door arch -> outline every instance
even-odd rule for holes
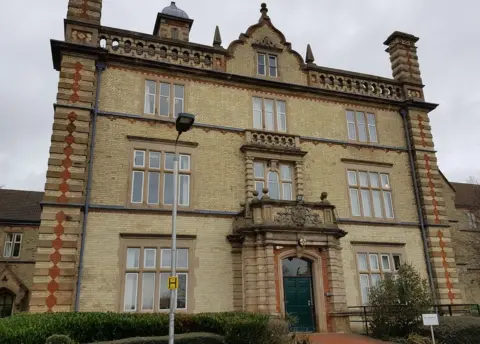
[[[312,307],[313,325],[313,331],[324,332],[328,332],[327,325],[327,315],[326,311],[322,273],[322,258],[317,250],[304,250],[300,257],[296,249],[288,249],[278,254],[278,267],[277,272],[279,288],[278,287],[279,294],[278,295],[280,310],[281,314],[287,314],[291,307],[286,308],[286,292],[290,286],[297,288],[297,283],[294,283],[293,279],[299,279],[298,288],[304,287],[305,291],[300,290],[300,297],[302,297],[302,293],[308,293],[307,285],[310,283],[310,291]],[[284,283],[290,283],[289,287]]]
[[[0,292],[0,318],[2,318],[7,317],[12,315],[15,296],[13,293],[7,290],[3,290],[1,291]]]

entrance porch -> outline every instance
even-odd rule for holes
[[[312,202],[272,200],[265,195],[259,200],[255,198],[245,206],[244,216],[235,221],[232,235],[228,237],[232,245],[234,272],[234,299],[236,309],[255,312],[263,312],[278,316],[292,316],[296,321],[291,330],[297,332],[350,332],[347,312],[340,243],[339,239],[347,234],[336,225],[334,211],[335,207],[329,203],[324,192],[321,202]]]

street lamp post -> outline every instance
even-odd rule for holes
[[[177,249],[176,248],[176,223],[178,199],[178,158],[177,145],[180,135],[184,132],[189,131],[195,121],[195,117],[193,114],[181,113],[177,115],[176,124],[176,129],[178,133],[175,143],[174,166],[173,195],[172,221],[171,252],[171,277],[176,278]],[[170,288],[170,300],[169,323],[169,344],[174,344],[174,325],[177,295],[177,288]],[[178,287],[178,279],[176,279],[177,282],[176,287]]]

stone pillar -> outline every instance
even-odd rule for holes
[[[296,164],[296,173],[295,177],[296,185],[296,195],[300,196],[304,196],[304,184],[303,167],[304,169],[303,162],[301,161],[297,161]]]
[[[274,250],[273,245],[268,245],[265,247],[266,261],[267,270],[266,277],[266,285],[267,289],[266,290],[268,305],[268,313],[272,315],[278,315],[276,304],[277,297],[276,292],[276,283],[275,278],[276,274],[275,269],[275,263]]]
[[[443,185],[436,158],[428,113],[424,111],[410,109],[407,120],[409,129],[410,138],[414,152],[415,172],[420,195],[423,215],[427,231],[428,251],[430,258],[436,291],[437,303],[446,303],[450,304],[462,302],[452,243],[443,190]]]
[[[264,313],[268,312],[267,290],[267,281],[266,276],[267,270],[266,261],[265,250],[263,242],[263,234],[256,234],[256,249],[257,287],[257,310]]]
[[[53,130],[51,142],[40,227],[30,306],[30,312],[66,312],[74,310],[77,269],[77,263],[82,225],[83,214],[81,209],[85,201],[85,192],[87,176],[88,154],[91,120],[91,113],[95,100],[96,76],[95,57],[80,56],[64,51],[60,57],[61,61],[58,67],[60,77],[54,116]],[[101,0],[70,0],[68,6],[66,33],[66,41],[78,44],[96,44],[96,30],[93,24],[100,24]]]
[[[252,235],[252,237],[246,237],[244,242],[243,255],[243,265],[244,279],[245,311],[252,312],[256,312],[258,303],[257,276],[257,257],[255,243],[255,239]]]
[[[327,276],[328,281],[323,282],[328,284],[328,289],[330,292],[330,296],[326,298],[328,305],[329,314],[327,316],[327,321],[330,332],[330,330],[337,333],[350,332],[349,317],[343,313],[347,312],[346,293],[344,280],[342,256],[341,255],[341,247],[338,242],[333,244],[326,249],[327,261],[323,263],[326,264]]]
[[[232,259],[233,281],[233,306],[235,311],[244,311],[244,296],[243,289],[244,291],[243,276],[242,251],[242,242],[233,242],[232,245]]]

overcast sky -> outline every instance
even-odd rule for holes
[[[282,31],[295,50],[304,56],[307,43],[311,44],[316,63],[323,66],[391,77],[389,58],[382,43],[395,30],[403,31],[420,37],[418,53],[427,101],[441,104],[430,116],[440,168],[451,181],[464,182],[470,176],[480,177],[480,66],[480,24],[478,17],[480,2],[473,0],[361,0],[304,0],[300,1],[272,0],[267,3],[273,24]],[[2,33],[3,47],[0,58],[0,182],[5,188],[43,190],[53,121],[53,106],[57,92],[58,74],[52,67],[49,38],[63,40],[63,19],[66,15],[68,0],[16,0],[0,11],[0,29]],[[195,20],[190,37],[194,43],[212,44],[215,25],[219,25],[224,48],[259,19],[260,1],[192,0],[179,0],[176,4]],[[102,25],[148,33],[152,33],[157,13],[170,3],[166,0],[103,0]]]

